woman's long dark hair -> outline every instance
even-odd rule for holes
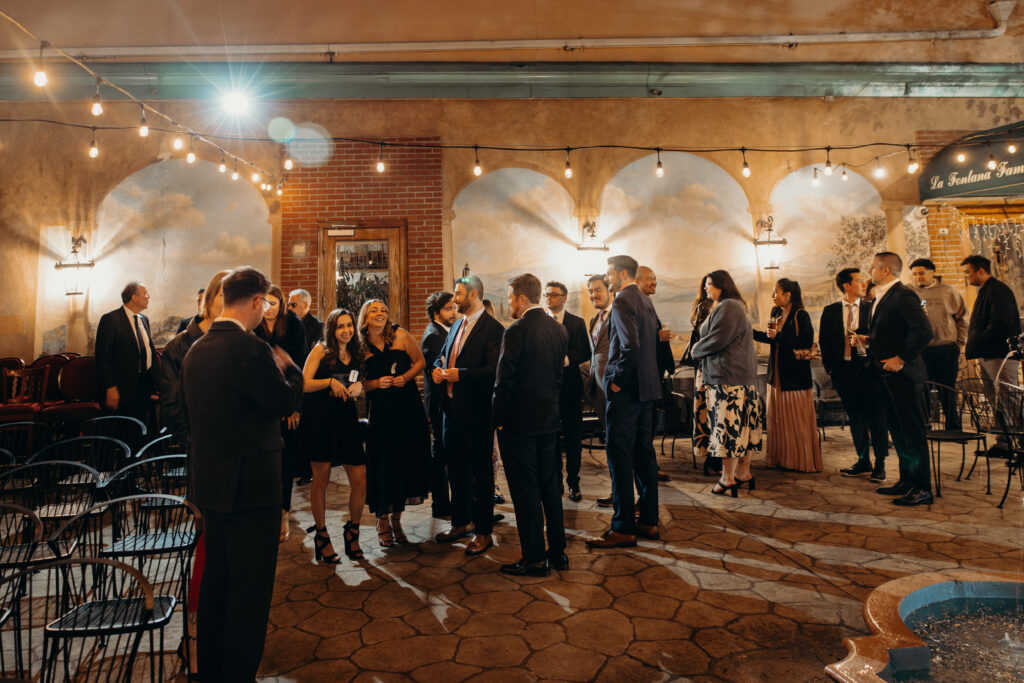
[[[696,329],[703,321],[707,316],[714,302],[709,297],[706,291],[706,286],[709,276],[705,275],[702,279],[699,286],[698,292],[693,304],[690,321],[692,326]]]
[[[274,321],[273,327],[269,327],[265,318],[260,323],[269,337],[268,342],[272,345],[278,345],[285,336],[287,328],[286,318],[287,314],[286,302],[283,296],[283,292],[278,285],[271,285],[267,293],[273,296],[280,302],[277,316]]]
[[[717,270],[709,273],[706,277],[710,280],[712,285],[721,290],[719,301],[727,299],[736,299],[745,306],[746,304],[730,274],[724,270]]]
[[[336,334],[339,319],[346,314],[352,320],[353,328],[353,335],[345,347],[352,360],[358,360],[360,349],[358,334],[355,329],[356,321],[356,316],[346,309],[340,308],[331,311],[326,320],[324,331],[324,343],[327,350],[326,357],[339,358],[340,349]]]
[[[781,278],[776,282],[776,286],[784,293],[790,294],[790,304],[792,312],[804,309],[804,305],[802,299],[801,289],[798,282],[785,278]]]

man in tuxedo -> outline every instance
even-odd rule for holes
[[[657,317],[651,302],[636,286],[638,264],[633,257],[622,255],[609,258],[606,281],[611,291],[615,293],[609,324],[609,355],[604,374],[604,387],[607,398],[607,458],[611,476],[614,513],[610,528],[602,536],[586,541],[591,548],[635,547],[637,534],[649,538],[658,538],[657,467],[653,439],[653,405],[661,396],[656,356]],[[634,504],[634,480],[640,495],[638,503]]]
[[[468,556],[483,554],[493,543],[494,474],[492,460],[493,437],[491,401],[501,341],[504,327],[485,311],[483,305],[483,285],[478,277],[469,274],[456,281],[454,296],[455,304],[464,317],[455,323],[450,330],[432,371],[432,380],[438,384],[445,383],[443,433],[445,454],[451,491],[452,527],[434,537],[439,542],[449,542],[471,535],[465,551]]]
[[[253,682],[261,660],[275,576],[282,498],[280,421],[300,408],[303,389],[303,374],[281,347],[271,348],[251,332],[261,321],[268,303],[265,297],[270,285],[264,274],[250,267],[240,267],[223,278],[223,312],[187,352],[182,365],[182,383],[191,438],[192,500],[204,514],[205,560],[198,607],[198,661],[204,680]]]
[[[660,318],[656,318],[658,337],[656,347],[658,371],[660,379],[671,378],[675,371],[675,363],[671,346],[671,330],[663,326]],[[637,276],[637,283],[642,293],[650,298],[655,295],[657,287],[657,278],[655,272],[649,266],[639,266]],[[674,400],[670,390],[663,385],[661,400],[671,404]],[[658,468],[658,481],[669,481],[671,477]]]
[[[540,280],[532,274],[524,274],[510,280],[508,286],[508,303],[514,322],[505,330],[502,341],[493,396],[492,413],[516,518],[522,553],[519,562],[502,566],[501,573],[519,576],[547,576],[550,566],[568,570],[562,505],[559,490],[560,460],[557,448],[557,435],[564,422],[559,416],[559,396],[565,357],[571,355],[570,332],[540,306]],[[547,549],[545,549],[545,522],[547,533]],[[554,297],[548,297],[549,308]]]
[[[829,375],[847,413],[852,437],[858,459],[851,467],[840,470],[841,476],[854,477],[870,474],[871,482],[885,481],[885,459],[888,453],[888,434],[884,416],[879,405],[878,397],[877,374],[870,371],[866,348],[854,345],[850,331],[867,331],[872,303],[861,299],[867,286],[858,268],[847,268],[840,271],[835,278],[836,286],[842,294],[842,299],[825,307],[821,316],[819,334],[819,346],[824,369]],[[873,447],[875,457],[873,467],[869,453]]]
[[[443,441],[443,399],[446,387],[433,381],[432,374],[434,363],[439,356],[447,335],[457,316],[457,308],[451,292],[439,291],[431,294],[426,301],[426,311],[430,321],[424,331],[421,340],[421,350],[425,359],[424,378],[425,408],[431,428],[432,440],[430,471],[430,486],[432,494],[432,515],[436,518],[451,516],[451,507]]]
[[[590,349],[586,325],[583,320],[565,309],[568,291],[565,285],[559,282],[551,281],[546,284],[544,293],[548,314],[564,326],[568,334],[568,362],[564,369],[559,402],[561,448],[565,455],[566,481],[569,491],[569,499],[578,503],[582,498],[580,487],[583,381],[580,365],[590,359]]]
[[[324,323],[310,312],[312,300],[309,292],[303,289],[295,289],[290,292],[287,307],[292,312],[299,318],[303,325],[306,341],[306,348],[310,349],[317,343],[323,339]]]
[[[880,252],[875,255],[869,272],[875,285],[868,335],[857,334],[856,342],[867,346],[873,370],[879,378],[878,401],[882,407],[899,461],[899,480],[895,485],[876,489],[879,494],[898,496],[893,502],[901,506],[913,506],[932,503],[929,450],[926,435],[926,417],[928,412],[927,373],[921,354],[933,336],[931,325],[915,292],[897,279],[902,271],[902,259],[893,252]]]
[[[135,418],[145,422],[150,408],[151,397],[157,381],[156,352],[151,336],[148,318],[141,313],[148,307],[150,296],[145,285],[137,281],[132,281],[125,286],[121,294],[123,306],[103,315],[98,322],[95,351],[98,387],[101,400],[109,411]]]

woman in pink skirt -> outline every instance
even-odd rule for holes
[[[814,334],[810,317],[804,309],[799,284],[795,281],[784,278],[777,281],[772,296],[774,305],[767,332],[754,331],[754,340],[772,345],[768,367],[767,436],[766,463],[780,468],[805,472],[821,472],[823,467],[817,431],[810,363]]]

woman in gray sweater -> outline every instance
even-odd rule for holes
[[[737,498],[739,488],[743,483],[753,490],[755,483],[750,471],[750,456],[761,451],[764,422],[763,403],[756,389],[757,362],[751,327],[744,302],[733,280],[727,271],[717,270],[708,274],[705,285],[708,295],[716,304],[701,327],[699,341],[692,347],[691,356],[699,362],[706,393],[710,433],[708,454],[722,458],[722,476],[711,492],[716,495],[730,494]]]

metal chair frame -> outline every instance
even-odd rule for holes
[[[943,443],[952,443],[961,445],[962,456],[960,469],[956,480],[960,482],[965,468],[967,444],[973,441],[980,445],[986,443],[986,435],[980,431],[970,432],[963,430],[946,430],[945,425],[945,417],[942,405],[943,392],[950,392],[954,395],[955,409],[962,417],[967,400],[964,392],[940,383],[926,382],[929,404],[928,424],[926,431],[926,438],[929,444],[929,453],[932,464],[932,474],[935,485],[935,495],[941,497],[941,448]]]

